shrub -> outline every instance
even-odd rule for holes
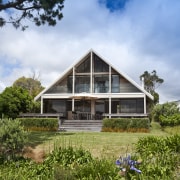
[[[160,122],[161,126],[176,126],[180,125],[180,113],[177,113],[169,116],[165,116],[167,117],[161,115],[160,118]]]
[[[19,120],[26,130],[37,131],[54,131],[58,130],[58,119],[56,118],[19,118]]]
[[[149,130],[149,119],[147,118],[114,118],[110,119],[105,119],[103,120],[103,124],[102,131],[108,131],[113,132],[111,131],[118,132],[125,132],[123,131],[132,132],[148,132]]]
[[[155,106],[154,107],[151,112],[151,116],[153,121],[158,122],[160,122],[160,116],[168,117],[169,116],[179,113],[179,109],[176,103],[172,102],[170,103],[166,102],[168,103],[160,104],[159,104]]]
[[[24,146],[27,141],[27,132],[25,132],[22,126],[21,126],[19,121],[17,120],[2,119],[1,121],[0,119],[0,154],[3,159],[6,158],[4,159],[14,158],[16,154],[22,152]]]
[[[139,168],[143,171],[142,175],[144,179],[175,179],[177,178],[175,174],[177,173],[175,173],[178,169],[180,158],[179,153],[180,155],[180,143],[179,145],[180,140],[180,136],[178,135],[175,135],[164,138],[160,137],[155,137],[153,136],[141,138],[136,144],[136,152],[140,155],[138,156],[142,159],[142,163]]]

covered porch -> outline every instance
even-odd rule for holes
[[[99,120],[104,118],[105,117],[109,118],[114,117],[143,117],[147,116],[147,114],[148,110],[146,109],[148,102],[144,96],[142,97],[137,98],[133,97],[127,98],[120,97],[122,98],[112,97],[102,97],[97,95],[83,94],[76,94],[78,95],[74,95],[67,97],[69,98],[63,99],[43,98],[42,102],[43,106],[41,108],[41,113],[62,113],[64,118],[64,119],[75,120]]]

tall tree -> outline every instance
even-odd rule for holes
[[[62,10],[64,6],[64,0],[10,0],[6,1],[4,0],[0,0],[0,12],[4,10],[5,11],[6,11],[9,16],[7,20],[6,18],[1,16],[0,19],[0,27],[4,26],[5,24],[10,23],[16,28],[17,28],[21,27],[23,31],[24,30],[28,27],[27,26],[22,24],[23,19],[27,19],[33,22],[38,26],[43,25],[47,23],[50,27],[56,25],[57,21],[57,20],[61,20],[63,16],[62,11]]]
[[[145,71],[140,77],[141,82],[143,78],[144,83],[144,87],[146,91],[147,91],[154,96],[154,104],[157,104],[159,101],[159,95],[155,90],[165,81],[161,78],[159,78],[159,76],[157,74],[156,70],[154,70],[150,73],[147,71]]]
[[[33,98],[43,90],[44,88],[41,84],[41,83],[35,76],[34,74],[32,78],[21,77],[14,82],[13,85],[15,87],[22,87],[22,88],[27,90],[29,93],[29,95],[33,97]]]

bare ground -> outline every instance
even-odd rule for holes
[[[30,147],[26,147],[24,151],[24,156],[25,158],[29,158],[35,161],[35,162],[39,163],[43,162],[45,156],[45,152],[44,151],[41,147],[37,146],[34,148],[33,148],[29,146]]]

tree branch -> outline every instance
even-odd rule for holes
[[[14,2],[9,2],[5,4],[0,4],[0,11],[6,9],[10,8],[14,8],[19,5],[26,1],[27,0],[18,0]]]

